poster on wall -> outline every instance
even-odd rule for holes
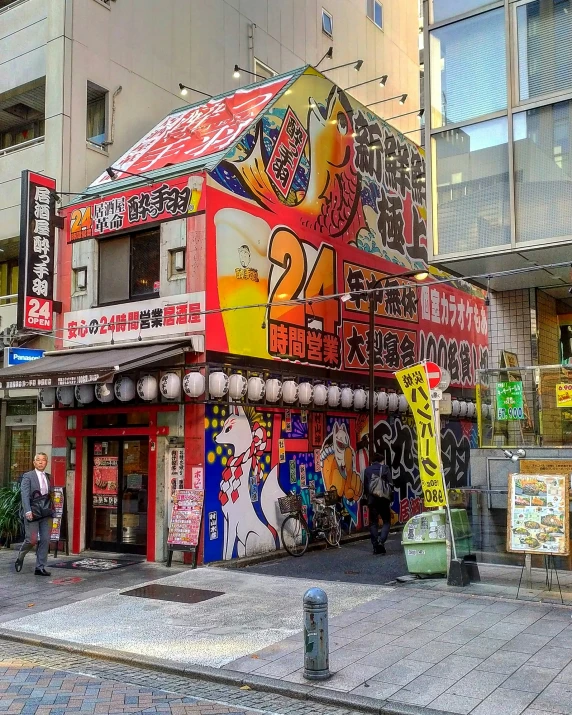
[[[557,383],[556,388],[556,407],[563,408],[572,407],[572,384],[568,383]]]
[[[60,541],[62,528],[62,524],[64,509],[65,490],[64,487],[51,487],[51,492],[54,511],[54,514],[50,531],[50,541],[56,542]]]
[[[524,405],[524,394],[522,381],[513,381],[509,382],[501,382],[497,383],[496,403],[497,407],[497,421],[517,421],[525,418]]]
[[[93,499],[93,506],[101,508],[117,508],[118,480],[118,456],[94,456],[93,461],[93,485],[92,489]]]
[[[509,474],[508,496],[507,550],[511,552],[531,553],[563,556],[569,554],[569,501],[570,475],[542,474],[518,474]]]
[[[174,494],[172,511],[168,536],[168,544],[170,548],[177,547],[197,547],[199,542],[204,499],[204,490],[186,489],[177,489]]]
[[[175,492],[184,488],[185,451],[184,448],[173,447],[168,450],[165,466],[166,466],[166,474],[170,500],[173,503]]]

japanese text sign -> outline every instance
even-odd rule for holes
[[[512,381],[510,382],[499,382],[497,385],[497,393],[496,397],[497,405],[497,420],[502,421],[512,421],[524,419],[525,415],[524,410],[524,402],[523,385],[522,381]]]
[[[572,384],[568,383],[557,383],[556,388],[556,407],[572,407]]]
[[[418,457],[421,483],[425,507],[438,507],[446,505],[446,498],[441,461],[437,439],[435,419],[426,370],[424,364],[418,364],[396,372],[395,375],[412,411],[416,424],[418,444]]]
[[[283,196],[287,197],[307,141],[308,134],[290,107],[287,112],[268,164],[267,173]]]
[[[22,174],[19,272],[18,307],[17,326],[23,328],[49,332],[53,330],[53,286],[56,214],[54,192],[57,184],[54,179],[25,170]]]
[[[168,544],[180,546],[196,547],[199,543],[204,497],[204,490],[200,489],[179,489],[175,491],[173,499],[173,507],[168,537]]]

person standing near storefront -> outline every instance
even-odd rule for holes
[[[385,463],[384,456],[376,452],[373,456],[373,462],[364,471],[364,494],[367,500],[369,510],[370,534],[374,555],[386,553],[385,545],[391,525],[391,511],[390,506],[394,488],[390,469]],[[381,530],[378,523],[380,516],[383,522]]]
[[[42,576],[52,575],[45,568],[48,556],[50,532],[53,514],[50,497],[50,476],[45,470],[49,459],[45,453],[40,452],[36,454],[33,461],[34,469],[23,474],[21,481],[21,496],[24,515],[25,539],[21,546],[15,565],[16,572],[21,572],[25,555],[36,545],[36,562],[35,575]]]

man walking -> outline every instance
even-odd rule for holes
[[[390,506],[394,488],[390,469],[385,463],[384,456],[376,452],[373,456],[373,462],[364,471],[364,495],[366,496],[369,510],[370,534],[374,555],[386,553],[385,544],[391,527],[391,511]],[[380,530],[378,521],[381,516],[383,524]]]
[[[53,517],[49,516],[34,520],[32,510],[31,503],[34,493],[44,496],[49,494],[50,484],[50,475],[45,472],[48,461],[47,454],[40,452],[35,455],[33,463],[34,469],[23,474],[21,481],[21,493],[22,505],[24,513],[25,539],[21,546],[15,565],[16,572],[21,572],[25,555],[36,545],[36,562],[35,575],[42,576],[48,576],[52,575],[45,568],[48,556],[50,532]]]

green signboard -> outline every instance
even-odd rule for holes
[[[525,418],[523,385],[522,381],[512,381],[510,382],[501,382],[497,384],[497,420],[501,421],[520,420]]]

